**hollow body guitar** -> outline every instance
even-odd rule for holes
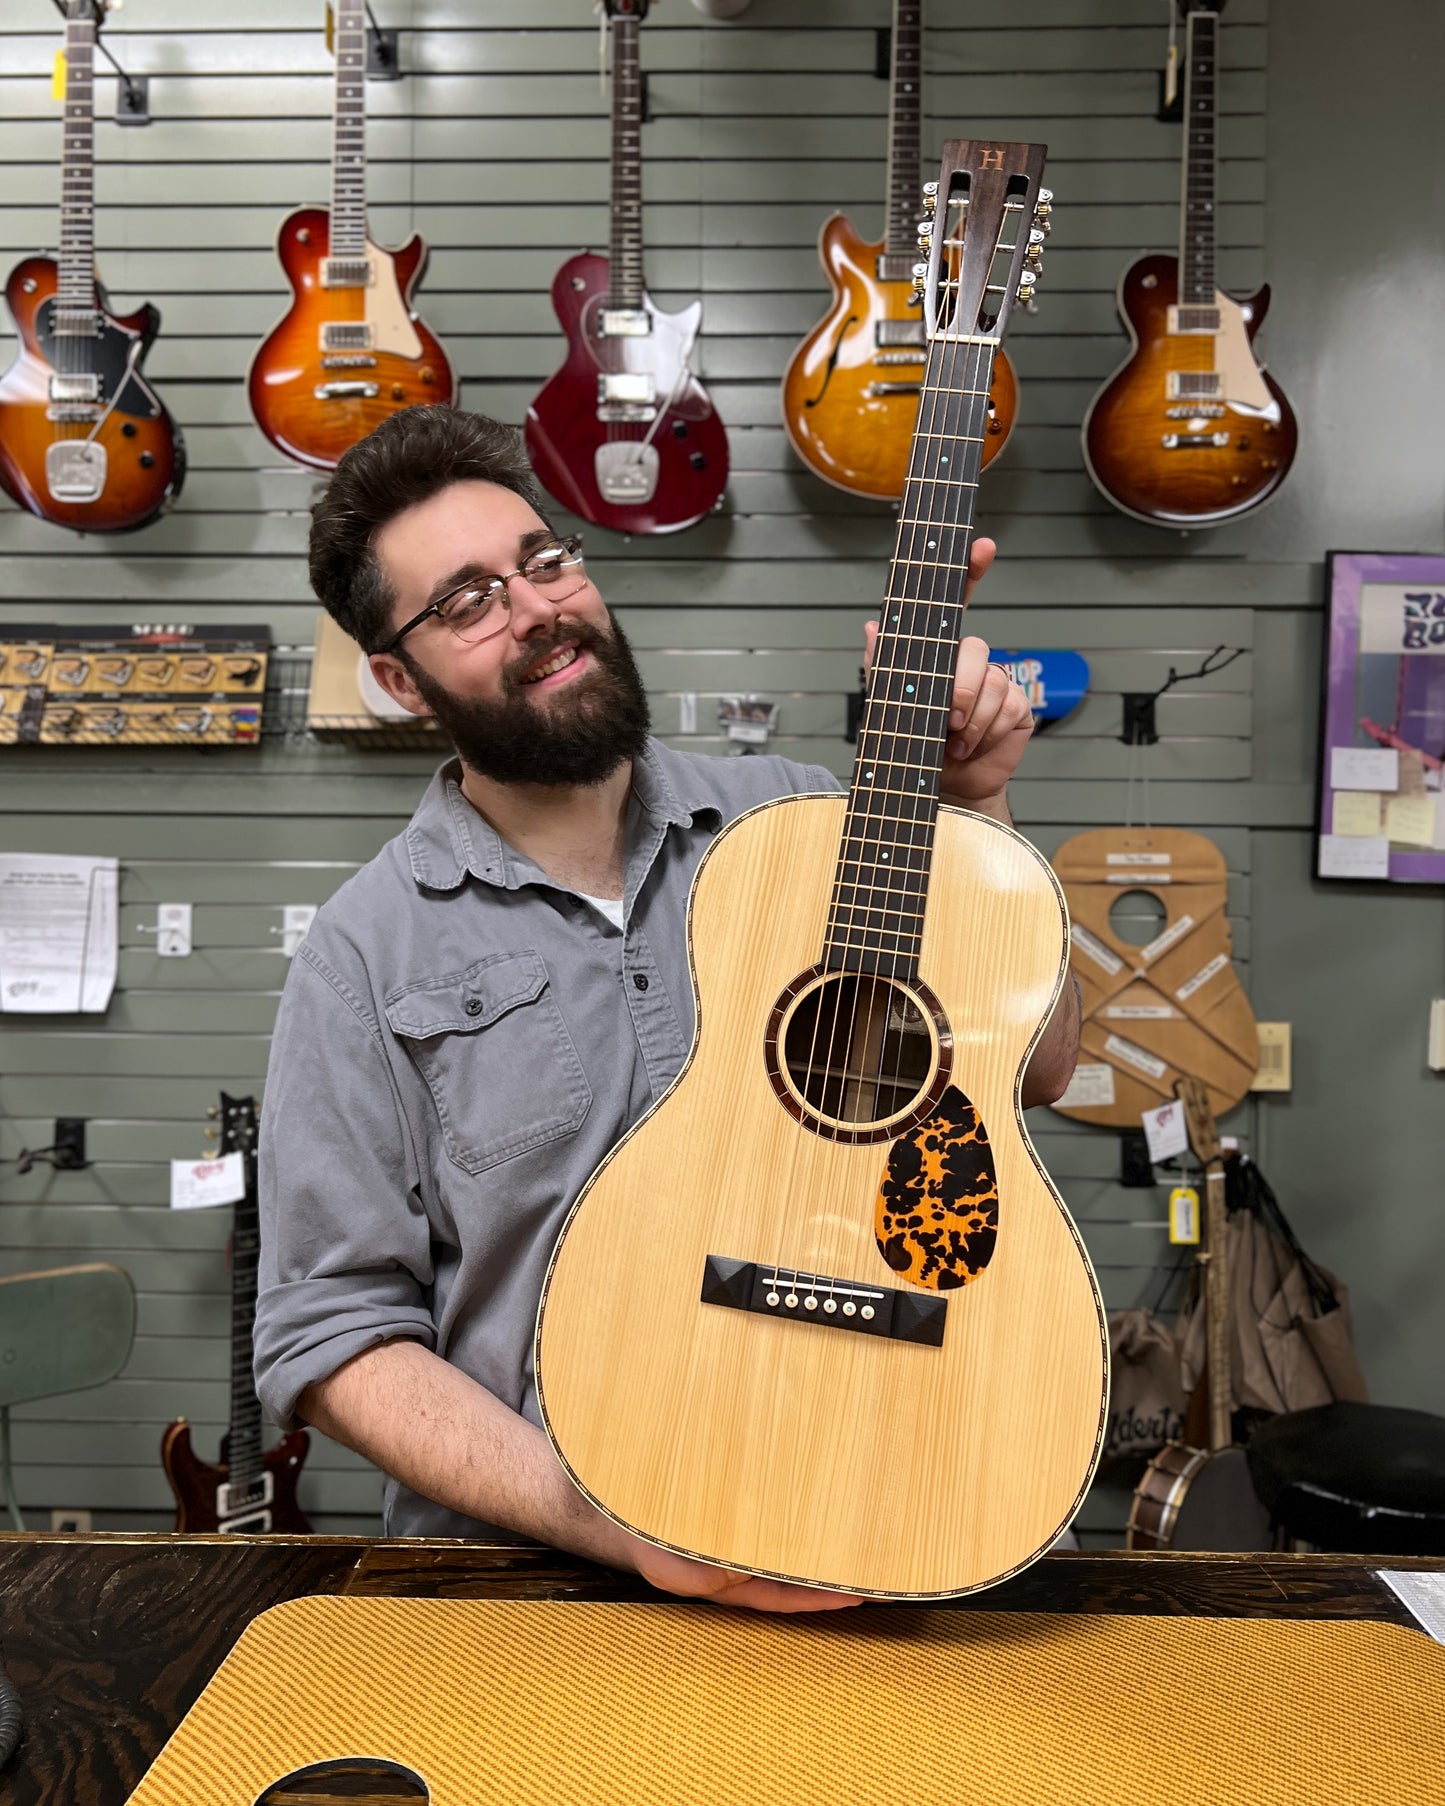
[[[539,1318],[536,1370],[544,1424],[573,1480],[609,1516],[655,1543],[742,1570],[882,1597],[936,1597],[986,1587],[1043,1553],[1075,1511],[1095,1467],[1108,1396],[1102,1302],[1076,1230],[1029,1143],[1018,1107],[1022,1071],[1064,982],[1067,923],[1061,892],[1043,857],[1007,827],[937,803],[990,364],[1017,283],[1044,153],[1037,147],[953,142],[945,148],[925,316],[931,344],[899,537],[849,797],[791,798],[754,809],[719,835],[698,870],[688,917],[698,1028],[688,1064],[667,1096],[610,1154],[573,1208],[548,1270]]]
[[[1084,463],[1096,485],[1119,509],[1153,524],[1185,528],[1213,526],[1237,518],[1273,498],[1289,472],[1297,447],[1298,425],[1281,387],[1256,361],[1252,344],[1269,305],[1268,285],[1247,299],[1231,298],[1215,282],[1216,207],[1215,158],[1217,12],[1190,11],[1187,28],[1184,162],[1179,255],[1151,254],[1127,268],[1118,289],[1117,305],[1135,349],[1092,401],[1082,427]]]
[[[829,312],[795,351],[782,380],[782,416],[795,451],[818,476],[849,493],[896,500],[904,491],[927,346],[912,277],[919,206],[922,55],[922,0],[894,0],[891,40],[889,131],[885,233],[881,242],[866,242],[841,212],[826,220],[819,235],[819,258],[834,294]],[[994,362],[982,463],[985,468],[1005,445],[1018,411],[1017,381],[1006,354],[999,350]]]

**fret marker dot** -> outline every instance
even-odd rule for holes
[[[940,458],[940,462],[945,465],[948,464],[949,460],[947,455],[942,455]]]
[[[874,773],[871,769],[864,773],[866,778],[871,781],[874,777]]]
[[[915,686],[913,684],[909,684],[905,686],[906,694],[913,694]]]
[[[887,852],[883,852],[881,857],[884,862],[887,862],[890,856]]]
[[[936,549],[937,544],[936,540],[931,540],[927,542],[927,549]]]

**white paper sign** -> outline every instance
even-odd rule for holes
[[[1122,969],[1123,961],[1089,931],[1077,923],[1071,923],[1071,939],[1074,946],[1112,977]]]
[[[1103,1062],[1077,1065],[1066,1092],[1058,1101],[1058,1108],[1110,1107],[1115,1103],[1114,1069]]]
[[[1330,788],[1336,790],[1356,790],[1394,793],[1399,786],[1399,753],[1393,748],[1365,749],[1346,747],[1331,748],[1330,775]]]
[[[171,1160],[171,1207],[178,1210],[207,1208],[238,1202],[245,1196],[244,1156],[239,1151],[212,1160],[195,1162],[182,1160]]]
[[[305,905],[284,905],[283,910],[283,922],[281,931],[283,956],[289,959],[295,956],[303,943],[317,913],[317,906]]]
[[[1318,876],[1359,879],[1389,878],[1389,840],[1385,836],[1365,837],[1322,835],[1319,842]]]
[[[1157,1081],[1163,1079],[1167,1070],[1167,1062],[1112,1033],[1105,1041],[1105,1051],[1115,1059],[1131,1066]]]
[[[118,869],[116,858],[0,853],[0,1010],[32,1013],[101,1013],[107,1008],[116,978],[118,951],[117,909]]]
[[[1141,1113],[1141,1118],[1151,1163],[1159,1164],[1187,1151],[1188,1145],[1187,1127],[1182,1099],[1176,1099],[1171,1102]]]

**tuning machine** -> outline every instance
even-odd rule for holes
[[[1033,212],[1035,226],[1047,234],[1051,229],[1051,219],[1053,191],[1041,186]]]
[[[931,215],[936,211],[938,191],[938,181],[927,181],[923,186],[922,194],[924,210]]]
[[[927,217],[917,222],[917,240],[918,248],[925,258],[929,255],[931,249],[932,219]]]

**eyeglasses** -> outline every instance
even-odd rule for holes
[[[377,650],[389,654],[423,621],[435,615],[465,643],[473,644],[495,636],[505,628],[510,612],[509,583],[520,575],[554,603],[561,603],[582,589],[587,581],[580,536],[572,535],[543,544],[527,556],[516,569],[508,574],[471,579],[424,609]]]

